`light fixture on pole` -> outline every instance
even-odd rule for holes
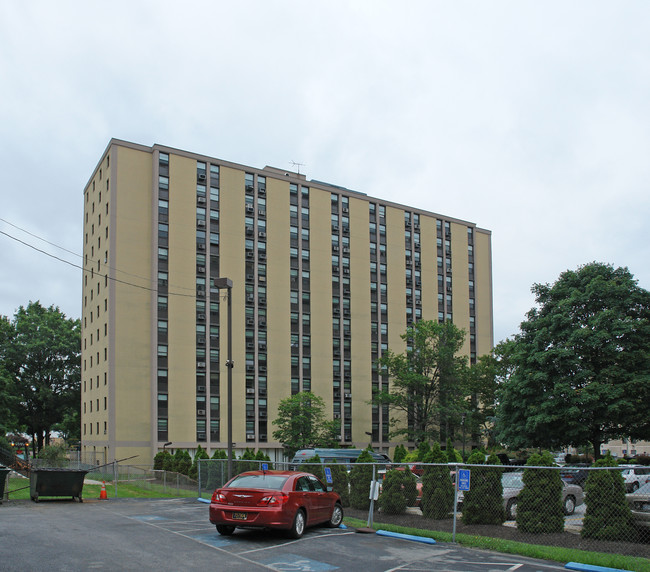
[[[232,472],[233,468],[232,463],[233,448],[232,435],[232,371],[234,364],[232,357],[232,290],[233,282],[228,278],[216,278],[214,281],[214,286],[220,289],[224,288],[228,288],[228,302],[227,306],[228,310],[227,321],[227,338],[228,348],[226,366],[228,370],[227,385],[227,441],[228,453],[227,465],[228,481],[233,477]]]

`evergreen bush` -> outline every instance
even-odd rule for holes
[[[394,463],[399,463],[403,462],[406,457],[408,453],[408,452],[404,446],[405,445],[399,444],[395,449],[394,453],[393,458]]]
[[[491,467],[487,465],[499,465],[500,461],[496,455],[490,455],[485,466],[478,467],[474,466],[470,467],[470,490],[464,493],[462,513],[462,519],[464,524],[502,524],[505,520],[505,512],[503,506],[503,491],[501,479],[502,469],[495,467]],[[484,465],[485,461],[485,454],[479,450],[475,450],[468,459],[468,465]]]
[[[368,449],[365,449],[357,459],[349,474],[350,484],[350,504],[352,508],[360,510],[368,510],[370,505],[369,492],[373,474],[373,467],[367,463],[372,463],[373,459]]]
[[[435,519],[441,519],[448,518],[453,508],[454,496],[454,487],[452,483],[449,467],[447,465],[447,456],[442,452],[438,443],[435,442],[425,460],[426,463],[435,463],[435,465],[425,467],[422,479],[422,495],[421,508],[424,517]]]
[[[563,490],[563,484],[558,470],[548,469],[531,469],[524,469],[523,476],[524,488],[518,495],[516,521],[518,530],[530,533],[555,533],[564,531],[564,520],[562,496]],[[531,456],[526,465],[550,467],[555,465],[552,457],[548,451],[541,454],[536,453]]]
[[[206,451],[202,448],[200,444],[199,444],[196,451],[189,474],[190,479],[198,480],[198,470],[199,460],[204,459],[210,458]]]
[[[383,482],[381,493],[378,500],[378,505],[381,511],[387,514],[394,515],[405,513],[408,505],[405,493],[404,484],[404,475],[408,472],[394,469],[386,472]]]
[[[629,540],[634,534],[630,509],[625,499],[625,486],[621,471],[617,470],[599,470],[590,472],[585,487],[585,493],[586,511],[581,532],[582,537],[600,540]],[[607,456],[597,461],[594,467],[617,467],[617,462],[608,453]]]

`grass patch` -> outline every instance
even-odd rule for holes
[[[573,561],[586,564],[619,569],[634,570],[638,572],[650,572],[650,560],[644,558],[580,550],[558,547],[535,545],[501,539],[463,534],[457,533],[456,542],[463,546],[488,550],[504,553],[559,562],[566,562]],[[405,527],[396,525],[374,523],[373,528],[377,529],[430,538],[443,542],[452,542],[452,533],[442,532]],[[345,517],[344,524],[353,527],[367,527],[367,522],[357,519]]]
[[[196,491],[180,489],[176,489],[169,486],[165,487],[157,484],[148,484],[144,487],[136,483],[128,482],[118,482],[117,489],[117,498],[195,498],[198,496]],[[29,479],[19,478],[10,478],[5,489],[5,493],[9,490],[9,500],[30,500],[30,490]],[[88,499],[99,498],[101,490],[101,485],[85,484],[82,493],[82,497]],[[111,483],[106,483],[106,489],[108,498],[115,498],[115,486]],[[42,498],[49,498],[45,496]]]

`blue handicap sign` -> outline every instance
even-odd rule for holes
[[[332,474],[331,472],[331,468],[327,467],[325,467],[324,472],[325,470],[325,475],[327,484],[332,484],[333,482]]]
[[[470,469],[460,469],[458,472],[458,491],[470,491]]]
[[[268,463],[263,463],[262,466],[262,470],[264,471],[268,471]]]

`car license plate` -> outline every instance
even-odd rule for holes
[[[233,512],[232,514],[232,518],[236,520],[246,520],[247,518],[247,513],[243,512]]]

